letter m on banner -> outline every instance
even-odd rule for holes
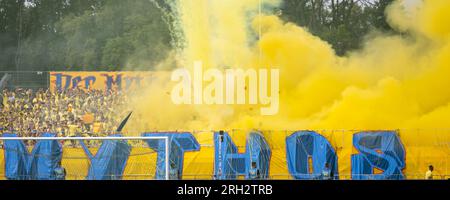
[[[396,132],[392,131],[382,131],[380,132],[364,132],[356,133],[353,137],[353,145],[359,152],[358,154],[352,155],[351,159],[352,169],[352,179],[357,180],[378,179],[405,179],[402,171],[405,167],[405,150]],[[374,172],[375,168],[383,173],[375,174]]]

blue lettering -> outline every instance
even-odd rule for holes
[[[362,132],[358,133],[353,136],[353,145],[359,152],[359,154],[352,155],[351,159],[352,169],[352,179],[356,180],[375,179],[405,179],[402,171],[405,167],[405,150],[396,132],[390,131],[383,131],[381,132]],[[382,174],[374,174],[374,169],[382,170]]]
[[[326,138],[313,131],[299,131],[286,138],[286,159],[288,166],[289,173],[296,179],[310,179],[333,178],[338,179],[338,174],[337,157],[334,149]],[[328,171],[328,177],[323,177],[324,170]],[[328,167],[325,166],[328,162]]]

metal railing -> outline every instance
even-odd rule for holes
[[[109,175],[109,179],[122,180],[157,180],[155,174],[129,174],[125,175]],[[257,179],[260,180],[297,180],[301,181],[314,180],[325,180],[320,178],[302,179],[295,179],[292,175],[288,174],[279,174],[277,175],[272,175],[267,178],[263,179]],[[208,174],[183,174],[182,179],[179,180],[215,180],[214,175]],[[68,173],[66,176],[66,180],[86,180],[86,175],[76,174],[72,174]],[[348,175],[340,175],[332,179],[327,179],[337,181],[342,180],[353,180],[351,176],[361,176],[361,174],[355,174],[351,175],[347,174]],[[420,175],[416,174],[412,175],[406,175],[404,180],[425,180],[424,175]],[[434,175],[432,180],[450,180],[450,175]],[[247,180],[242,176],[235,179],[228,179],[231,180]],[[1,179],[6,179],[4,174],[0,174]],[[30,176],[20,177],[26,179],[30,179]],[[369,178],[365,180],[377,180],[374,178]],[[371,175],[364,174],[364,176],[369,176]],[[108,175],[103,176],[108,178]],[[381,179],[384,180],[389,180],[387,179]]]
[[[169,178],[169,163],[170,159],[169,142],[169,137],[167,136],[141,136],[139,137],[0,137],[1,142],[2,141],[11,141],[30,140],[51,141],[65,141],[70,140],[74,141],[81,140],[96,140],[100,141],[109,140],[117,140],[121,141],[130,140],[163,140],[164,142],[164,150],[165,154],[164,159],[165,175],[165,179],[168,180]],[[116,176],[118,175],[113,175]]]

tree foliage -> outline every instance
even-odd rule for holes
[[[386,21],[385,12],[386,7],[394,0],[284,0],[283,9],[283,17],[287,20],[308,28],[311,32],[330,43],[334,48],[338,55],[343,55],[347,52],[361,47],[365,35],[372,30],[389,31],[393,31]]]
[[[159,10],[152,0],[134,0],[130,1],[118,0],[0,0],[0,70],[119,70],[131,65],[135,69],[150,69],[167,56],[171,48],[170,23],[163,19],[164,13],[171,10]],[[282,17],[286,20],[308,28],[312,33],[329,42],[340,56],[347,52],[360,47],[366,34],[371,30],[378,29],[384,31],[392,31],[385,19],[384,10],[394,0],[283,0]]]
[[[0,41],[3,54],[0,58],[0,62],[3,70],[13,69],[22,70],[119,70],[128,64],[145,65],[136,67],[151,69],[152,66],[165,57],[170,48],[170,35],[166,24],[162,19],[162,15],[152,2],[147,0],[135,0],[131,1],[115,0],[35,0],[32,5],[24,6],[24,1],[6,1],[0,0],[0,8],[8,11],[5,17],[8,21],[2,20],[1,28],[4,28],[0,34]],[[132,60],[140,60],[134,64]]]

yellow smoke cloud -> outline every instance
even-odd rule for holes
[[[405,8],[400,0],[388,8],[386,13],[392,26],[411,35],[407,37],[378,34],[372,36],[367,40],[363,49],[343,57],[337,56],[331,46],[301,27],[283,21],[276,16],[260,14],[260,0],[237,0],[221,1],[199,0],[191,1],[178,1],[179,24],[183,31],[185,47],[179,61],[181,66],[191,68],[194,61],[201,60],[206,67],[221,69],[225,67],[246,68],[280,68],[280,112],[273,116],[260,116],[258,106],[244,105],[174,105],[170,99],[170,90],[174,83],[170,83],[168,73],[162,75],[129,103],[137,119],[130,121],[129,129],[136,129],[140,132],[148,130],[201,130],[246,128],[263,129],[374,129],[422,128],[448,128],[450,117],[450,19],[450,0],[428,0],[412,8]],[[264,1],[266,6],[277,6],[279,1]]]

